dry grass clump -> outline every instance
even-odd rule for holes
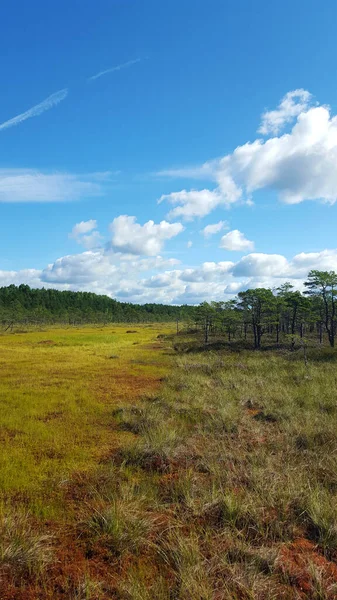
[[[161,472],[166,472],[170,470],[171,464],[175,457],[175,452],[181,441],[181,429],[177,424],[168,422],[160,419],[160,415],[158,414],[156,424],[155,422],[150,426],[145,427],[142,431],[142,435],[133,443],[128,446],[120,452],[120,457],[126,465],[142,468],[146,471]]]
[[[196,600],[210,600],[214,597],[212,586],[207,567],[207,561],[200,549],[200,542],[199,537],[196,533],[192,533],[185,535],[181,532],[182,527],[176,529],[170,530],[165,540],[161,543],[160,552],[160,556],[173,572],[174,576],[173,593],[175,597],[185,600],[192,598]]]
[[[307,537],[319,545],[319,546],[328,558],[336,557],[337,547],[337,507],[336,498],[323,488],[318,487],[309,491],[305,497],[300,500],[297,509],[299,522],[302,524],[306,531]]]
[[[124,580],[122,580],[118,587],[118,597],[122,600],[172,600],[172,597],[170,585],[166,578],[158,574],[149,584],[148,573],[143,569],[131,568]]]
[[[11,574],[14,578],[21,578],[29,576],[40,576],[52,559],[51,540],[50,536],[38,534],[31,522],[28,515],[6,516],[2,515],[0,519],[0,569],[9,570]]]
[[[70,593],[69,600],[100,600],[105,598],[104,594],[103,587],[101,582],[94,581],[87,576],[77,584],[73,592]]]
[[[141,548],[146,546],[149,542],[149,536],[151,531],[155,525],[155,520],[147,510],[148,504],[146,496],[141,494],[136,485],[131,483],[124,483],[116,493],[111,497],[103,497],[101,500],[101,506],[95,510],[87,523],[90,544],[94,544],[98,541],[100,545],[104,546],[117,556],[121,555],[126,551],[133,553],[137,553]]]

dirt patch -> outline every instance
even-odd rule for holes
[[[39,342],[38,341],[38,345],[50,346],[54,346],[57,344],[52,340],[43,340]]]
[[[119,371],[117,372],[106,373],[104,377],[101,378],[94,383],[95,394],[99,396],[104,402],[113,402],[115,405],[120,400],[124,402],[127,400],[128,403],[140,398],[152,391],[155,391],[160,386],[161,378],[156,375],[131,374],[127,371]]]
[[[161,343],[156,342],[151,344],[142,345],[142,348],[145,350],[161,350],[163,347]]]
[[[283,547],[280,552],[278,560],[278,565],[281,571],[290,581],[294,585],[298,588],[303,595],[303,598],[313,597],[318,585],[323,586],[325,595],[323,596],[328,600],[332,600],[336,598],[337,590],[337,565],[327,559],[319,553],[316,545],[304,538],[299,538],[289,545]]]
[[[275,423],[279,420],[278,419],[274,414],[265,412],[260,410],[258,411],[253,416],[253,417],[255,420],[264,422],[269,423]]]
[[[45,416],[41,417],[37,417],[37,420],[41,421],[45,423],[58,419],[62,418],[64,414],[63,411],[54,411],[47,413]]]
[[[16,429],[11,429],[5,426],[1,426],[3,427],[0,427],[0,441],[6,441],[15,439],[16,437],[26,435],[23,431]]]

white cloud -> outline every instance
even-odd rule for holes
[[[101,234],[97,231],[93,231],[91,234],[87,235],[83,235],[78,241],[84,248],[88,249],[92,249],[99,246],[101,243],[103,238],[102,238]]]
[[[200,173],[208,173],[210,180],[216,182],[217,186],[209,189],[174,192],[161,197],[160,201],[166,200],[176,206],[169,214],[170,219],[174,216],[181,216],[187,219],[205,216],[219,206],[229,207],[232,203],[252,203],[252,193],[262,189],[275,191],[281,201],[290,204],[295,204],[307,200],[317,200],[332,204],[337,201],[337,116],[331,116],[329,106],[319,106],[309,107],[310,93],[303,90],[297,90],[286,95],[277,111],[266,113],[264,127],[269,128],[284,125],[291,118],[298,117],[290,133],[272,137],[266,140],[258,139],[238,147],[230,154],[220,159],[207,162],[199,168]],[[186,168],[186,175],[198,177],[197,169]],[[172,171],[174,177],[183,176],[184,169]]]
[[[175,168],[158,171],[152,174],[157,177],[170,178],[202,179],[208,180],[212,178],[214,171],[214,164],[217,161],[210,161],[200,165],[189,166],[182,168]]]
[[[30,285],[32,288],[37,287],[42,287],[41,280],[41,271],[36,269],[25,269],[18,271],[12,270],[10,271],[0,270],[0,287],[4,286],[8,286],[12,284],[16,285],[25,284]]]
[[[90,220],[81,222],[76,224],[69,235],[69,238],[73,239],[79,244],[83,245],[85,248],[90,249],[97,247],[100,244],[102,237],[98,231],[96,231],[97,227],[97,221],[92,219]]]
[[[276,110],[268,111],[264,112],[262,116],[262,121],[258,131],[264,135],[271,133],[276,135],[282,129],[284,125],[290,122],[300,114],[306,110],[311,100],[312,96],[309,92],[303,89],[298,89],[287,93],[283,98]]]
[[[270,139],[265,142],[258,140],[252,143],[248,143],[236,149],[232,155],[224,158],[220,163],[219,170],[228,174],[236,181],[236,185],[242,186],[249,194],[259,189],[272,189],[277,192],[281,200],[289,204],[298,203],[306,199],[316,200],[321,199],[331,203],[335,202],[337,198],[337,117],[330,118],[329,109],[323,106],[312,108],[307,112],[300,115],[291,133]]]
[[[91,219],[87,221],[80,221],[82,222],[76,224],[72,229],[72,231],[69,235],[70,238],[76,239],[80,236],[84,234],[86,234],[97,228],[97,221],[93,219]]]
[[[148,279],[143,281],[144,285],[149,288],[160,288],[169,287],[173,284],[177,285],[177,281],[179,277],[180,271],[177,270],[173,271],[169,271],[165,273],[161,274],[155,275]],[[185,286],[181,285],[182,292]]]
[[[189,240],[186,245],[187,245],[187,248],[191,248],[193,244],[193,242]]]
[[[234,263],[230,261],[222,261],[218,263],[212,262],[205,262],[197,268],[189,268],[179,271],[179,277],[182,281],[187,282],[209,282],[219,280],[219,281],[230,272],[234,265]]]
[[[65,88],[51,95],[43,101],[24,112],[0,124],[0,130],[6,129],[17,125],[30,118],[37,116],[50,109],[58,104],[67,97],[69,89]]]
[[[62,283],[75,285],[82,284],[89,284],[98,280],[107,279],[115,274],[118,267],[109,260],[109,256],[100,251],[88,251],[77,255],[70,255],[59,258],[54,263],[50,264],[42,271],[41,280],[45,282]]]
[[[252,253],[244,257],[233,266],[232,272],[235,277],[248,277],[252,278],[261,277],[285,277],[289,276],[289,264],[285,256],[274,254]]]
[[[14,203],[19,202],[59,202],[77,200],[83,197],[101,196],[104,192],[104,187],[109,181],[112,174],[106,172],[102,173],[100,172],[84,174],[64,173],[44,173],[31,169],[13,169],[0,169],[0,202]]]
[[[207,238],[211,236],[216,234],[225,229],[228,229],[228,223],[225,221],[218,221],[220,222],[214,224],[210,224],[204,227],[200,232],[205,238]]]
[[[124,69],[129,67],[135,64],[140,62],[141,60],[140,58],[136,58],[138,59],[131,60],[125,63],[120,64],[114,67],[109,68],[105,70],[101,71],[94,75],[90,77],[87,81],[93,81],[103,76],[104,75]]]
[[[0,285],[27,283],[33,287],[48,287],[96,292],[132,302],[189,303],[193,304],[206,300],[223,300],[234,296],[241,290],[256,287],[276,287],[288,280],[298,289],[303,289],[303,283],[310,269],[317,268],[337,271],[337,248],[314,253],[301,253],[288,260],[285,256],[274,254],[252,253],[242,257],[239,261],[205,262],[198,266],[190,268],[179,265],[179,261],[158,256],[145,258],[129,254],[111,252],[101,248],[74,255],[70,255],[61,257],[41,271],[36,269],[28,269],[20,271],[0,271]]]
[[[333,271],[337,272],[337,254],[335,250],[323,250],[325,251],[306,253],[302,252],[294,257],[290,264],[290,272],[292,277],[297,278],[306,278],[308,271],[313,269],[327,271],[333,270]]]
[[[182,217],[189,221],[197,217],[202,217],[206,215],[222,203],[222,197],[218,192],[205,189],[200,191],[194,190],[188,191],[184,190],[161,196],[158,202],[160,203],[166,200],[172,205],[179,204],[176,208],[172,209],[168,214],[168,218],[172,219],[178,217]]]
[[[182,232],[184,228],[181,223],[169,223],[166,221],[161,221],[158,225],[151,220],[142,225],[138,224],[135,216],[121,215],[113,220],[110,226],[112,234],[112,247],[118,251],[132,254],[154,256],[160,252],[165,242]]]
[[[220,241],[220,247],[227,250],[235,251],[254,250],[254,242],[249,240],[245,238],[244,234],[238,230],[232,230],[223,236]]]

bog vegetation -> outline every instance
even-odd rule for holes
[[[101,325],[63,328],[17,324],[0,335],[0,492],[0,597],[6,600],[109,600],[270,600],[334,600],[337,596],[337,442],[335,273],[310,272],[304,295],[285,285],[274,291],[262,289],[242,291],[234,301],[197,306],[185,322],[178,312],[178,323],[126,326],[103,321]]]

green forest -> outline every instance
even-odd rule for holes
[[[193,307],[181,307],[151,303],[141,305],[130,303],[119,302],[105,295],[99,295],[89,292],[67,291],[61,291],[54,289],[31,289],[28,285],[0,287],[0,322],[4,328],[10,327],[14,324],[51,324],[55,323],[76,325],[88,323],[131,322],[167,322],[179,319],[183,316],[188,317],[189,313],[193,312]]]
[[[119,302],[107,296],[87,292],[61,291],[53,289],[32,289],[27,285],[0,287],[0,321],[2,328],[6,330],[18,324],[26,325],[57,323],[75,325],[91,323],[131,322],[129,323],[177,321],[177,326],[181,322],[202,332],[206,345],[212,335],[225,335],[228,342],[240,339],[247,340],[252,343],[255,349],[260,349],[264,339],[278,343],[288,339],[293,347],[298,339],[315,338],[321,343],[325,341],[334,347],[336,334],[336,305],[337,275],[334,271],[327,272],[314,270],[310,271],[304,285],[304,292],[297,291],[288,281],[275,289],[263,288],[249,289],[239,292],[236,298],[226,301],[204,302],[198,306],[173,306],[153,303],[143,305]]]

